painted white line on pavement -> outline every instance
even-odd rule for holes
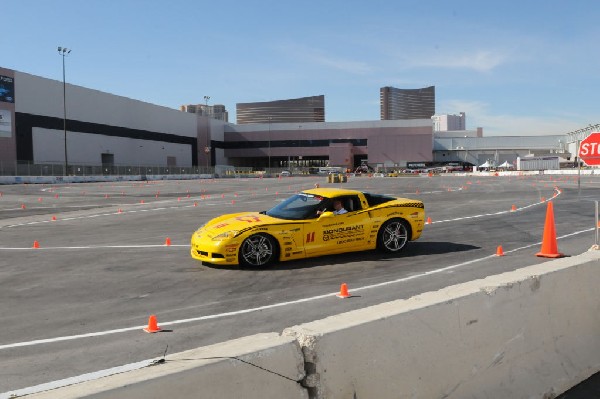
[[[190,247],[190,244],[172,244],[168,245],[162,244],[142,244],[138,245],[109,245],[103,246],[99,245],[81,246],[50,247],[46,247],[40,246],[39,248],[25,247],[0,247],[0,251],[5,250],[19,251],[26,250],[38,251],[47,250],[71,250],[94,249],[128,249],[151,248],[157,248],[180,247]]]
[[[146,360],[112,368],[90,373],[37,385],[3,393],[0,393],[0,399],[9,399],[37,393],[84,382],[94,380],[112,375],[140,369],[148,366],[152,364],[153,360]]]
[[[119,212],[115,212],[96,214],[83,216],[62,218],[55,220],[33,221],[31,222],[0,226],[0,229],[35,225],[49,223],[54,223],[62,221],[67,221],[87,219],[104,216],[111,216],[125,214],[134,214],[140,212],[150,212],[174,209],[178,209],[200,207],[200,204],[197,206],[193,205],[176,206],[153,208],[146,209],[126,210]],[[223,202],[203,202],[202,206],[224,206]],[[244,201],[244,204],[260,203],[262,201]],[[125,206],[131,206],[136,204],[129,204]],[[229,203],[224,204],[229,206]],[[149,204],[155,204],[155,202]]]

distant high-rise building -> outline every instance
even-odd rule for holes
[[[237,124],[264,123],[292,123],[315,122],[324,122],[325,118],[324,95],[293,99],[279,100],[267,102],[239,103],[236,104],[236,114]]]
[[[436,115],[432,116],[433,126],[433,130],[437,132],[440,131],[457,131],[466,130],[466,116],[464,112],[460,112],[459,115],[454,114],[450,114]]]
[[[211,105],[199,104],[194,105],[182,105],[180,108],[181,111],[190,113],[194,113],[214,119],[220,120],[228,122],[228,113],[224,105],[219,104]]]
[[[415,89],[400,89],[392,87],[384,87],[380,89],[380,110],[381,120],[414,119],[430,119],[435,113],[435,86],[425,87],[427,88]]]

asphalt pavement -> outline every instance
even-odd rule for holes
[[[585,176],[580,194],[572,177],[535,176],[526,178],[454,177],[351,178],[347,183],[329,184],[321,177],[293,177],[278,179],[244,179],[0,186],[0,310],[3,326],[0,332],[0,393],[12,391],[161,356],[166,351],[172,353],[261,332],[281,331],[287,327],[347,311],[417,294],[547,261],[534,255],[539,251],[548,200],[553,200],[559,250],[569,256],[587,251],[594,242],[594,200],[600,197],[600,179]],[[401,255],[384,255],[374,251],[328,256],[277,264],[273,268],[262,270],[204,266],[189,256],[189,240],[193,231],[212,217],[225,213],[266,210],[295,192],[312,187],[317,181],[323,186],[338,186],[423,200],[430,221],[419,240],[409,243]],[[365,289],[353,301],[337,301],[335,296],[342,282],[347,282],[350,290],[392,281],[396,283],[375,289]],[[593,377],[587,385],[565,393],[565,398],[598,397],[598,379]],[[157,314],[159,324],[168,324],[169,333],[145,334],[142,330],[151,314]],[[501,244],[505,257],[491,257]]]

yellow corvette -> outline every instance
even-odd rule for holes
[[[211,220],[197,230],[191,237],[191,256],[205,263],[223,265],[241,265],[253,267],[261,267],[276,261],[284,261],[337,253],[375,249],[393,253],[402,250],[408,242],[420,237],[424,224],[424,206],[421,201],[335,188],[315,188],[293,195],[268,211],[227,214]],[[338,215],[334,207],[336,200],[340,200],[346,212]]]

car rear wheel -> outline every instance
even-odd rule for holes
[[[377,245],[380,250],[392,253],[402,250],[408,241],[409,237],[409,228],[406,222],[400,219],[390,219],[383,224],[379,231]]]
[[[271,263],[277,259],[278,253],[278,247],[276,241],[271,236],[264,234],[254,234],[243,241],[240,248],[239,255],[239,263],[244,266],[257,267],[262,267]]]

